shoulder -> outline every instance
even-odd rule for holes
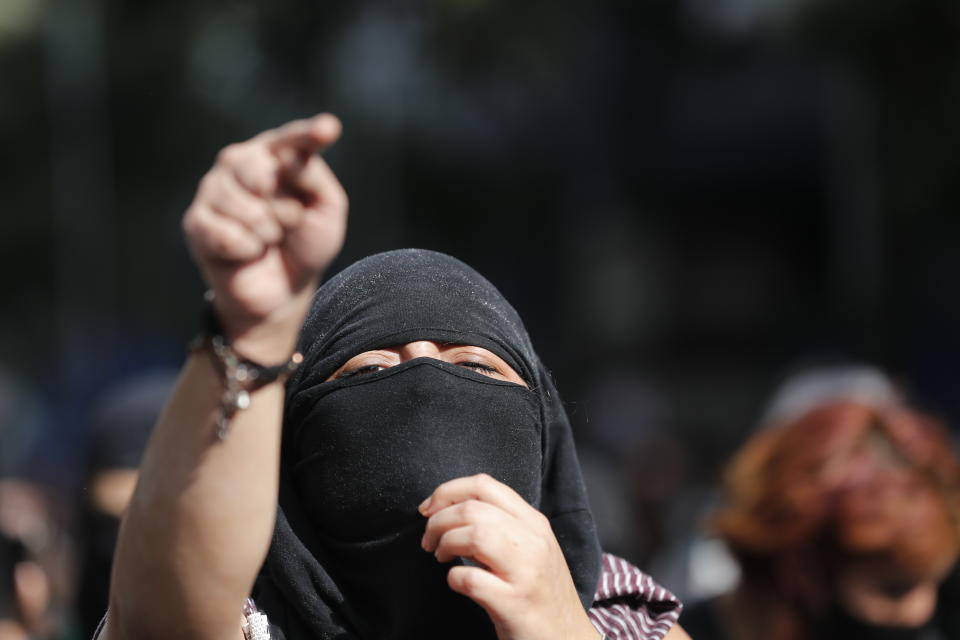
[[[602,554],[602,569],[593,605],[588,614],[595,627],[612,640],[661,640],[676,624],[682,609],[682,604],[672,593],[657,583],[648,575],[622,558],[608,554]]]

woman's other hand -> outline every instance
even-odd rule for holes
[[[223,149],[213,166],[201,181],[195,197],[182,222],[192,254],[215,297],[216,309],[226,332],[244,355],[269,361],[282,359],[289,353],[318,280],[342,247],[346,228],[347,196],[333,173],[318,153],[338,140],[342,128],[338,119],[326,113],[312,118],[294,121]]]
[[[448,583],[453,590],[470,598],[483,607],[494,623],[500,640],[531,640],[563,638],[571,640],[599,640],[600,634],[591,624],[581,603],[561,549],[546,517],[510,488],[487,475],[482,474],[444,482],[420,507],[420,512],[428,519],[422,545],[425,551],[434,552],[439,562],[448,562],[457,557],[464,557],[482,566],[457,565],[448,572]]]

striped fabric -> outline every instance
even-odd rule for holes
[[[592,607],[587,614],[595,628],[609,640],[661,640],[678,620],[682,606],[676,597],[636,567],[621,558],[605,553],[602,559],[602,572]],[[257,629],[266,628],[266,617],[258,611],[251,600],[243,609],[247,624],[251,624],[256,616]],[[106,619],[105,615],[93,636],[93,640],[98,640]],[[271,633],[256,636],[256,638],[277,638]],[[244,636],[251,639],[245,628]]]
[[[636,567],[621,558],[608,554],[603,554],[601,575],[593,605],[587,614],[593,624],[608,640],[661,640],[679,619],[682,606],[676,597]]]

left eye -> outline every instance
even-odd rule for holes
[[[483,363],[471,361],[464,361],[456,363],[456,365],[475,370],[482,373],[489,374],[495,374],[500,372],[497,369],[489,365]]]

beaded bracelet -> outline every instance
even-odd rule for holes
[[[245,640],[271,640],[272,636],[267,616],[258,610],[252,599],[248,598],[245,602],[243,608],[244,621],[242,629]]]
[[[190,352],[207,350],[223,384],[224,388],[216,421],[216,436],[221,441],[225,440],[229,431],[230,421],[237,412],[250,406],[250,393],[275,381],[284,380],[297,369],[303,360],[303,355],[295,350],[286,362],[272,366],[265,366],[244,357],[236,352],[231,346],[223,331],[222,326],[213,306],[214,294],[208,290],[204,296],[203,332],[192,341],[189,348]]]

